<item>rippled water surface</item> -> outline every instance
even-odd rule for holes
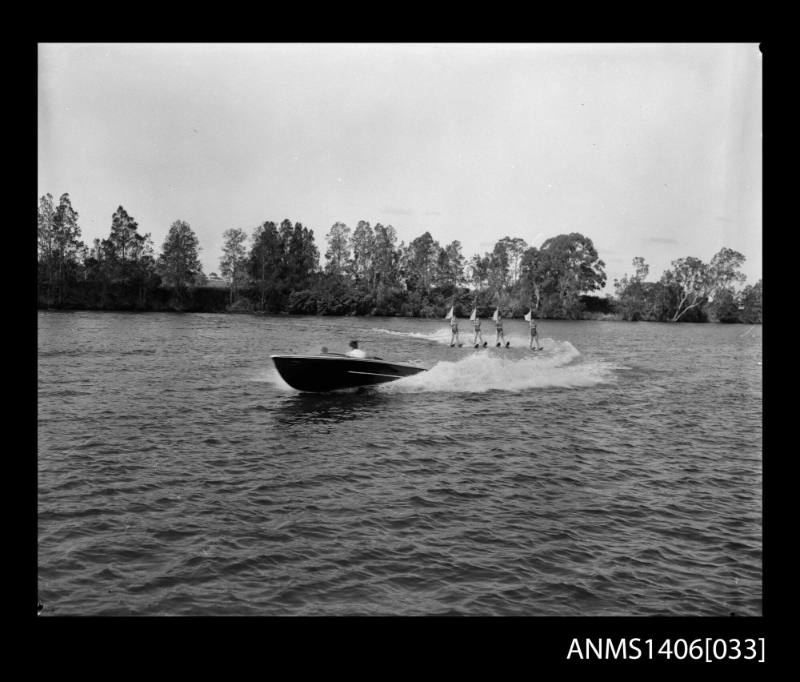
[[[528,352],[525,322],[505,321],[511,349],[450,348],[447,322],[399,318],[299,318],[201,314],[41,313],[38,320],[38,584],[44,615],[655,615],[761,615],[762,328],[737,325],[541,321],[542,352]],[[285,385],[271,366],[270,353],[340,351],[355,337],[371,355],[426,366],[430,371],[359,393],[302,394]]]

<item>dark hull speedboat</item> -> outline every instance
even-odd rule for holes
[[[386,362],[378,358],[356,358],[335,354],[321,355],[275,355],[271,356],[277,370],[284,381],[292,387],[301,391],[322,392],[348,388],[355,388],[389,382],[424,371],[424,368],[410,365]]]

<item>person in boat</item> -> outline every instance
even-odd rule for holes
[[[484,340],[482,336],[481,327],[481,322],[476,311],[473,313],[472,324],[474,329],[474,333],[473,344],[476,349],[480,346],[486,346],[486,342]]]
[[[495,312],[494,318],[496,330],[496,346],[499,347],[502,345],[506,345],[504,334],[502,321],[502,317],[498,308]]]
[[[346,354],[347,356],[357,358],[366,358],[366,353],[362,350],[358,348],[358,340],[353,340],[349,342],[350,350]]]

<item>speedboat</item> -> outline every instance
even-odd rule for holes
[[[425,371],[424,367],[388,362],[376,357],[357,358],[341,354],[326,353],[318,355],[270,355],[276,368],[283,380],[292,387],[300,391],[323,392],[348,388],[355,388],[390,382]]]

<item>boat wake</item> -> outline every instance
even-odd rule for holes
[[[496,349],[489,353],[485,350],[474,350],[457,360],[437,362],[429,371],[380,386],[379,390],[387,392],[459,392],[480,393],[494,390],[511,391],[524,391],[529,389],[559,387],[566,388],[588,387],[616,381],[617,366],[605,360],[581,361],[581,353],[569,342],[544,339],[542,344],[546,350],[534,354],[526,348],[513,353],[508,350]]]
[[[373,328],[369,331],[385,334],[420,339],[442,344],[449,345],[451,336],[451,333],[448,327],[443,327],[432,332],[428,333],[409,332],[392,330],[381,328]]]
[[[297,392],[283,380],[273,365],[258,370],[251,376],[249,377],[249,381],[259,383],[265,383],[271,385],[271,387],[282,392],[291,393]]]

